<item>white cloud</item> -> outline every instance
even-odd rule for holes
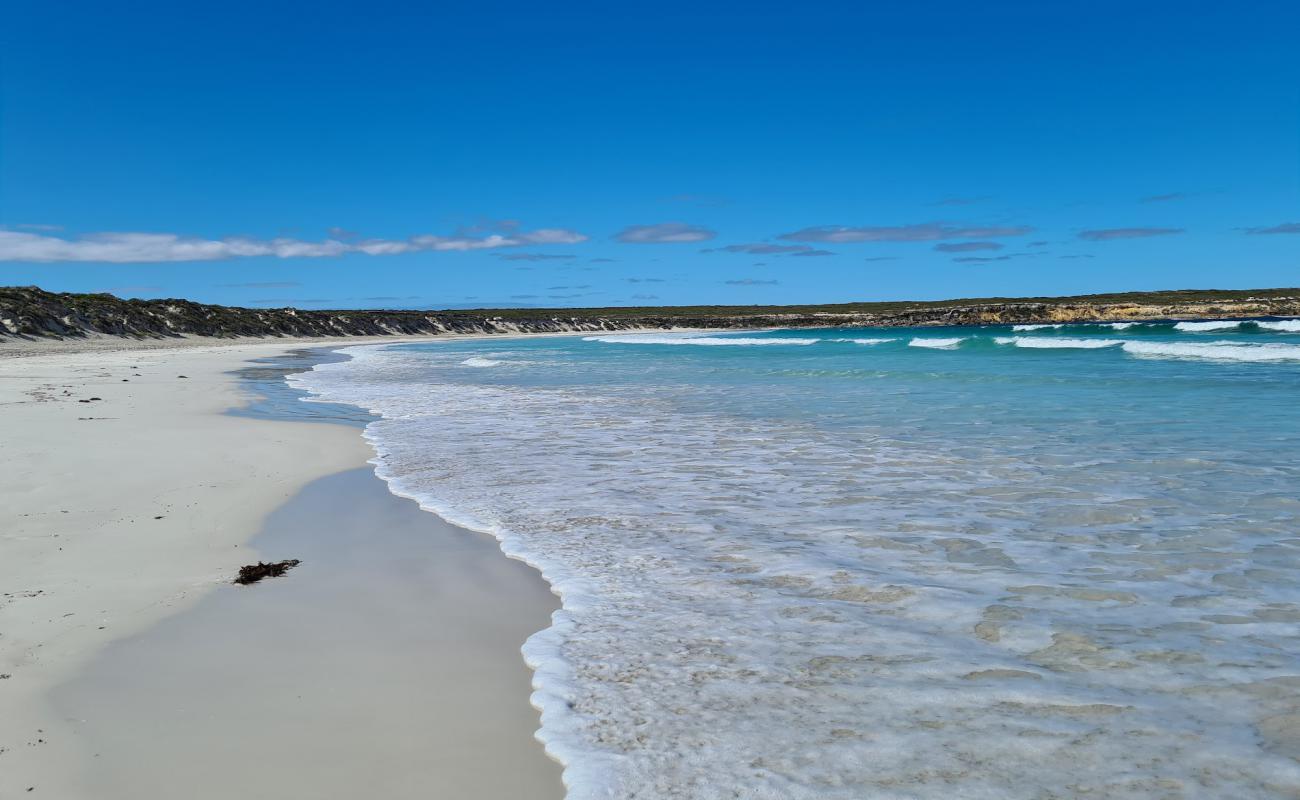
[[[935,222],[892,226],[822,226],[806,228],[779,236],[782,240],[805,241],[829,243],[877,242],[906,242],[935,241],[953,239],[980,239],[1019,236],[1032,232],[1033,228],[1026,226],[962,226]]]
[[[715,232],[701,226],[678,222],[669,222],[657,224],[629,226],[615,236],[616,241],[627,243],[685,243],[705,241],[712,239],[716,236]]]
[[[423,235],[404,240],[371,239],[348,243],[332,238],[319,241],[307,241],[283,237],[265,240],[242,237],[207,239],[162,233],[96,233],[70,238],[29,232],[0,230],[0,261],[144,263],[207,261],[249,257],[304,258],[336,257],[350,253],[389,255],[423,251],[467,251],[558,243],[573,244],[587,240],[584,234],[562,229],[541,229],[530,232],[481,236],[443,236]]]

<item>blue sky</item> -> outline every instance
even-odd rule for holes
[[[1300,286],[1300,6],[1293,2],[1197,3],[529,3],[398,4],[380,1],[361,4],[9,3],[0,47],[0,283],[250,305],[429,307],[821,302],[1160,289]]]

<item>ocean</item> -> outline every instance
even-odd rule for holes
[[[563,610],[525,645],[547,750],[563,763],[572,800],[604,798],[1280,798],[1300,793],[1300,320],[602,335],[470,340],[347,348],[350,361],[323,364],[287,379],[320,401],[355,405],[379,417],[364,428],[389,487],[453,522],[497,536],[505,553],[537,566],[563,599]]]

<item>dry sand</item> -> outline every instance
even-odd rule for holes
[[[94,348],[43,344],[0,348],[0,676],[0,790],[0,797],[112,798],[243,797],[561,797],[557,768],[530,737],[538,722],[527,702],[527,672],[517,651],[526,634],[543,626],[554,603],[538,575],[500,555],[492,541],[452,527],[385,492],[379,480],[357,471],[371,454],[355,428],[322,423],[268,421],[222,414],[246,399],[229,371],[287,348],[286,341],[121,350],[119,341]],[[238,566],[261,558],[304,558],[304,564],[286,577],[245,589],[227,585]],[[252,540],[270,519],[274,529]]]

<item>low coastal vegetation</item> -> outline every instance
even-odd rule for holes
[[[457,333],[528,333],[686,327],[705,328],[974,325],[1170,319],[1213,319],[1300,315],[1300,288],[1241,290],[1178,290],[1055,297],[995,298],[776,306],[709,306],[446,310],[346,310],[254,309],[205,304],[179,299],[122,299],[110,294],[51,293],[36,287],[0,287],[0,338],[57,339],[103,335],[145,338],[200,336],[227,338],[411,335]]]

